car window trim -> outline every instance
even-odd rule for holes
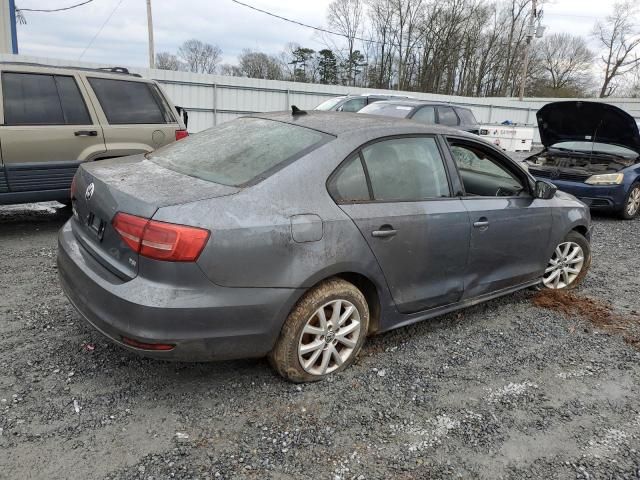
[[[445,135],[444,140],[448,152],[451,157],[453,166],[460,181],[461,190],[463,194],[459,198],[470,199],[484,199],[491,198],[510,199],[525,198],[521,195],[505,196],[488,196],[472,195],[467,193],[456,161],[451,148],[451,138],[455,143],[468,144],[492,155],[494,154],[501,166],[509,165],[505,168],[513,174],[526,186],[528,195],[533,198],[536,198],[533,194],[533,184],[531,176],[513,160],[499,151],[491,145],[482,143],[470,138],[453,135]]]
[[[341,205],[383,203],[415,203],[429,201],[438,201],[455,199],[458,197],[453,194],[454,191],[447,161],[441,144],[438,140],[439,134],[424,134],[416,133],[414,134],[399,134],[381,137],[368,141],[351,151],[339,164],[328,177],[326,184],[327,191],[336,204]],[[447,186],[449,190],[449,196],[445,197],[433,197],[422,199],[394,200],[376,200],[373,195],[370,177],[362,151],[365,148],[379,142],[397,139],[404,139],[407,138],[433,138],[438,149],[447,181]],[[341,170],[345,163],[353,159],[357,152],[363,165],[364,170],[370,197],[369,200],[336,200],[332,194],[330,187],[332,180]]]
[[[23,123],[15,124],[6,122],[6,113],[4,110],[4,98],[5,94],[4,87],[2,89],[2,103],[3,107],[2,116],[2,126],[13,127],[43,127],[54,126],[52,127],[69,126],[96,125],[88,108],[85,96],[83,92],[80,88],[79,84],[75,75],[69,75],[53,73],[21,71],[11,69],[0,71],[0,83],[6,74],[34,75],[47,76],[52,77],[56,91],[62,115],[63,123],[54,123],[50,122],[44,123]],[[91,123],[67,123],[59,88],[55,77],[66,77],[71,78],[74,82],[84,106],[85,110]]]

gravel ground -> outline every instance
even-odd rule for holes
[[[62,478],[151,479],[179,478],[328,479],[507,478],[640,478],[640,352],[623,339],[625,326],[598,329],[584,316],[573,316],[534,305],[536,292],[526,291],[427,322],[371,338],[356,365],[330,381],[297,387],[278,378],[263,360],[200,364],[167,363],[140,358],[111,345],[83,323],[59,289],[56,273],[56,233],[67,217],[69,211],[51,206],[0,208],[0,479]],[[638,325],[640,279],[637,274],[640,221],[628,222],[597,216],[593,267],[573,302],[587,296],[632,324]]]

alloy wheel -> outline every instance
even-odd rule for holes
[[[627,208],[627,214],[631,217],[635,216],[640,208],[640,186],[635,186],[630,193],[629,196],[626,208]]]
[[[325,375],[336,370],[353,355],[361,333],[361,327],[360,314],[355,306],[349,301],[342,299],[338,299],[327,303],[317,309],[307,322],[301,334],[298,345],[298,358],[303,369],[308,373],[314,375]]]
[[[550,260],[543,277],[543,283],[547,288],[554,289],[561,289],[566,288],[572,284],[580,274],[584,265],[585,258],[583,250],[581,246],[574,242],[564,242],[557,246]]]

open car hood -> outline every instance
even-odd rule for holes
[[[635,119],[620,108],[605,103],[581,101],[566,101],[547,104],[537,112],[537,120],[542,144],[546,147],[565,141],[585,141],[612,144],[628,148],[640,154],[640,136],[639,127]]]

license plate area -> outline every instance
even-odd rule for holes
[[[86,223],[89,232],[93,235],[101,242],[104,236],[105,223],[102,219],[97,216],[91,211],[86,218]]]

